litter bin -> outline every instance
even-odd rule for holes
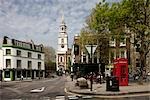
[[[106,91],[119,91],[119,79],[118,81],[117,77],[113,76],[109,77],[108,75],[106,78]]]
[[[113,76],[111,78],[112,83],[111,87],[111,91],[119,91],[119,79],[117,77]]]

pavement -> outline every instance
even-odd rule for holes
[[[90,89],[91,88],[85,89],[81,89],[80,87],[76,86],[75,85],[76,81],[74,78],[73,82],[70,77],[71,76],[67,76],[66,78],[66,82],[65,86],[66,88],[66,92],[71,93],[69,94],[84,95],[91,95],[97,97],[104,97],[108,98],[113,97],[125,97],[134,96],[141,95],[146,96],[144,95],[149,96],[150,96],[150,82],[143,83],[142,85],[138,83],[132,82],[131,84],[130,82],[128,86],[119,86],[119,90],[121,90],[116,92],[112,91],[106,91],[106,83],[101,84],[99,83],[93,83],[93,87],[91,92]],[[89,87],[90,85],[90,81],[88,81]]]

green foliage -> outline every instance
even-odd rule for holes
[[[111,5],[103,1],[102,3],[96,4],[96,7],[92,10],[91,15],[87,18],[86,22],[88,26],[88,27],[84,29],[87,31],[81,32],[81,37],[85,39],[86,41],[82,41],[82,42],[86,42],[88,40],[87,35],[89,33],[96,35],[96,38],[99,39],[101,43],[105,42],[101,40],[101,38],[108,37],[111,35],[114,35],[114,37],[120,40],[121,40],[124,38],[125,34],[124,35],[126,29],[130,30],[130,33],[127,34],[134,34],[135,38],[133,39],[135,40],[134,42],[135,46],[139,45],[140,62],[142,71],[145,66],[146,58],[146,56],[150,50],[149,47],[150,49],[150,0],[122,0],[121,2],[117,3],[112,3]]]
[[[45,62],[47,62],[51,61],[55,62],[55,52],[54,48],[50,47],[44,47],[45,60]]]
[[[46,72],[52,72],[56,71],[56,63],[51,61],[47,62],[45,62],[45,68]]]
[[[55,50],[51,47],[44,47],[44,51],[45,57],[44,61],[45,63],[45,67],[46,71],[49,71],[47,72],[52,71],[56,71],[55,58]]]

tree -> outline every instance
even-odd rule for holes
[[[49,73],[54,72],[56,71],[55,56],[55,50],[51,47],[44,47],[45,60],[44,58],[45,65],[46,75],[46,77]]]
[[[96,34],[98,38],[103,37],[109,37],[110,35],[110,33],[115,36],[119,39],[123,36],[121,35],[126,35],[126,31],[124,30],[128,29],[130,32],[130,34],[134,34],[135,38],[133,43],[134,45],[137,49],[140,55],[140,74],[141,78],[140,79],[142,80],[144,70],[146,66],[146,57],[150,50],[150,1],[148,0],[122,0],[121,2],[109,4],[105,2],[101,2],[98,4],[96,4],[96,6],[91,13],[91,14],[87,19],[88,30],[89,30]]]
[[[87,25],[88,26],[84,28],[81,32],[81,39],[82,37],[81,42],[82,40],[83,44],[97,44],[98,46],[96,52],[96,54],[98,58],[100,63],[108,64],[108,56],[109,58],[108,51],[109,41],[108,41],[109,39],[108,34],[109,36],[108,21],[108,12],[107,12],[109,9],[109,5],[108,3],[104,3],[104,0],[102,3],[96,4],[96,6],[92,11],[90,15],[87,19],[86,21]]]
[[[140,81],[142,80],[144,75],[143,72],[145,71],[146,63],[146,59],[148,52],[149,54],[150,48],[150,1],[148,0],[123,0],[122,2],[117,5],[116,4],[116,8],[113,13],[113,14],[110,15],[110,21],[109,19],[110,25],[110,26],[114,26],[109,28],[112,30],[118,30],[118,29],[122,32],[124,32],[125,29],[123,28],[126,26],[132,35],[133,33],[135,37],[134,40],[134,44],[138,51],[140,55]],[[115,21],[112,21],[111,18],[113,17]],[[114,14],[118,15],[114,17],[113,16]],[[120,26],[122,29],[124,30],[120,30]]]
[[[44,47],[45,60],[45,62],[49,62],[50,61],[55,62],[55,52],[54,48],[50,47]]]

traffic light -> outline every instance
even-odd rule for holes
[[[75,44],[74,45],[74,53],[75,55],[79,55],[79,45]]]

